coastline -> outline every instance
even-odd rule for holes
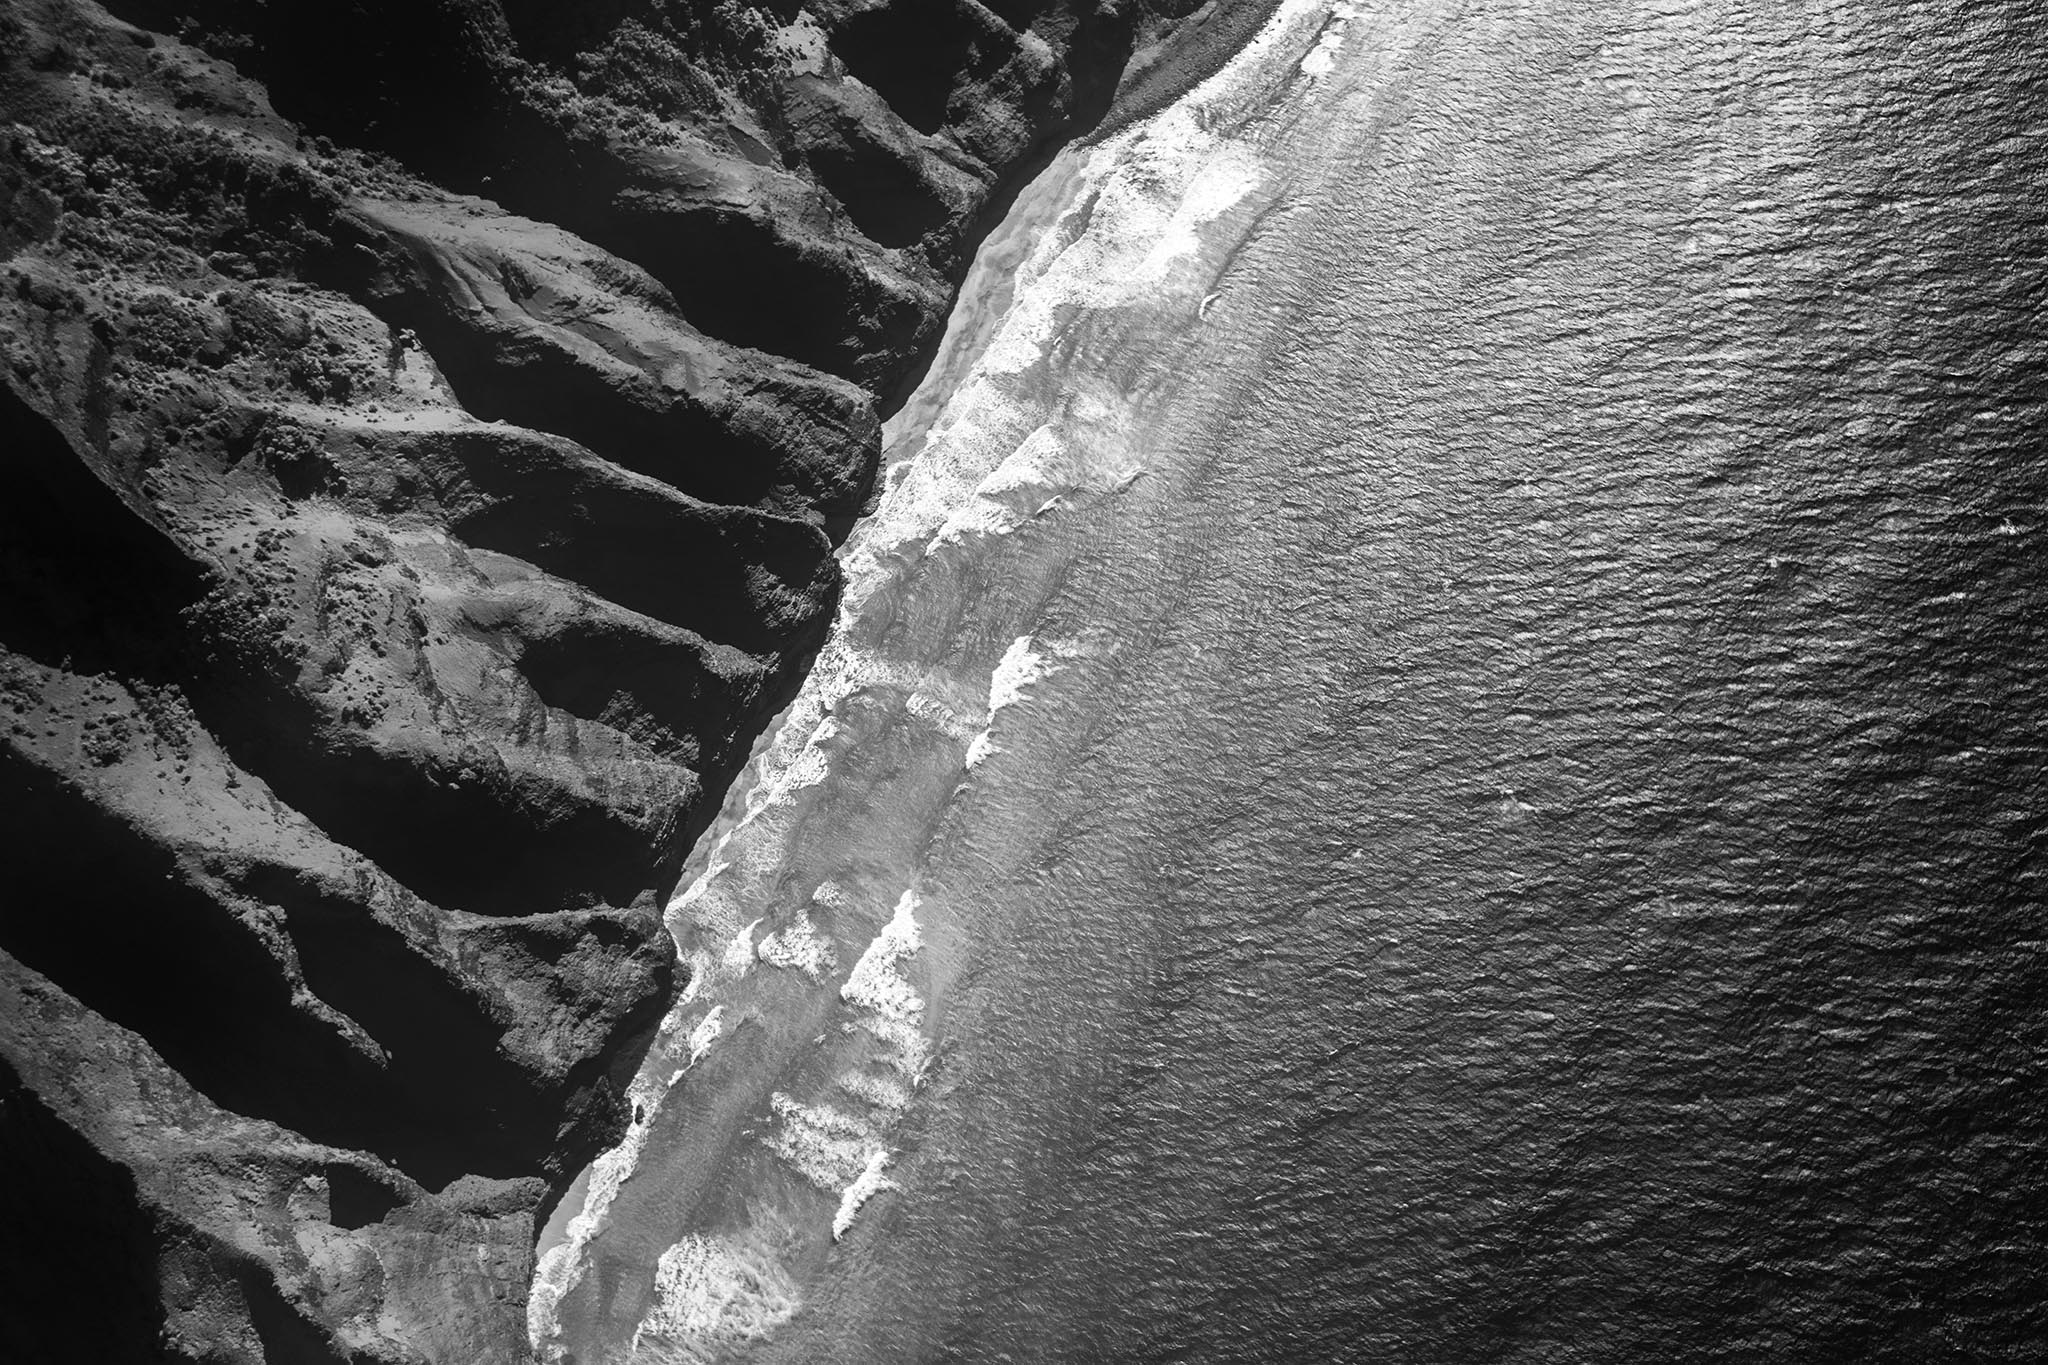
[[[0,1249],[33,1303],[68,1261],[175,1265],[104,1316],[106,1339],[203,1355],[243,1350],[273,1294],[288,1330],[362,1358],[523,1358],[534,1222],[628,1125],[621,1094],[679,983],[659,906],[774,711],[793,696],[836,610],[835,542],[869,504],[885,412],[941,333],[973,241],[1052,145],[1100,119],[1142,21],[1197,1],[940,8],[883,0],[796,12],[751,4],[574,14],[489,0],[431,13],[383,4],[342,16],[238,4],[32,2],[0,17],[0,88],[14,132],[0,154],[1,336],[9,363],[0,416],[25,479],[0,516],[8,591],[0,663],[13,725],[0,756],[24,867],[2,935],[0,976],[48,1008],[9,1017],[0,1080],[38,1120],[0,1132],[0,1146],[52,1176]],[[185,1113],[250,1159],[217,1184],[176,1136]],[[67,1325],[42,1312],[0,1315],[0,1337],[34,1356]],[[139,1095],[82,1059],[129,1051],[156,1077]],[[103,1204],[123,1212],[108,1229],[39,1212]],[[43,1127],[80,1152],[67,1166],[39,1152]]]
[[[1992,1157],[1955,1150],[1932,1115],[1962,1113],[2038,1147],[2040,1125],[2005,1101],[2013,1066],[1941,1076],[1984,1018],[2024,1034],[2024,891],[1988,896],[1982,929],[1960,939],[1951,893],[1984,884],[1979,848],[2017,856],[2023,833],[1983,833],[2007,772],[2040,773],[2039,743],[1986,724],[1940,774],[1914,766],[1946,677],[1896,665],[1934,637],[2014,703],[2039,674],[1950,607],[1966,583],[1999,582],[2006,625],[2033,600],[2022,543],[2039,483],[1992,434],[1968,441],[1989,504],[1956,503],[1951,471],[1830,414],[1841,390],[1814,362],[1847,355],[1891,397],[1936,420],[1970,407],[1897,371],[1881,323],[1892,280],[1946,297],[1982,260],[1902,255],[1908,225],[1841,225],[1834,188],[1888,184],[1900,155],[1817,134],[1808,97],[1851,80],[1820,65],[1868,32],[1731,34],[1697,10],[1656,25],[1424,6],[1299,8],[1241,77],[1069,156],[1007,251],[1013,278],[963,304],[934,390],[896,425],[879,513],[845,551],[848,587],[835,637],[671,911],[698,968],[638,1152],[561,1320],[579,1356],[619,1347],[642,1359],[1463,1359],[1590,1340],[1615,1355],[1713,1357],[1724,1326],[1789,1353],[1861,1324],[1901,1285],[1941,1305],[1883,1318],[1897,1340],[2018,1340],[2028,1313],[1985,1309],[1979,1266],[2016,1291],[2041,1224]],[[1959,1225],[1946,1205],[1895,1197],[1923,1168],[1976,1193],[1965,1242],[1940,1255],[1835,1259],[1845,1247],[1914,1246]],[[1873,288],[1843,333],[1811,329],[1813,286],[1847,267]],[[1779,73],[1766,98],[1728,107],[1732,55]],[[1756,1286],[1756,1264],[1830,1265],[1825,1281]],[[1998,311],[1947,321],[1957,343],[1998,345]],[[1866,1107],[1873,1080],[1919,1100],[1882,1115]],[[1848,86],[1913,104],[1894,72]],[[1927,798],[1909,813],[1887,797],[1909,770]],[[1937,549],[1946,595],[1907,581]],[[1928,849],[1945,850],[1940,881],[1906,884]],[[1999,111],[1957,141],[1991,156]]]
[[[1256,153],[1231,141],[1227,127],[1312,51],[1330,16],[1326,4],[1276,5],[1253,40],[1161,114],[1060,154],[983,243],[924,383],[888,424],[880,499],[839,550],[846,581],[838,617],[796,700],[775,720],[692,855],[666,914],[690,978],[630,1092],[636,1119],[625,1140],[588,1171],[544,1234],[531,1316],[536,1349],[560,1354],[565,1337],[587,1350],[626,1323],[707,1349],[773,1334],[873,1198],[897,1188],[890,1135],[916,1103],[943,1045],[950,989],[973,952],[959,915],[918,872],[921,844],[943,825],[968,772],[1001,749],[996,716],[1066,664],[1102,652],[1099,642],[1033,639],[1009,593],[977,609],[970,586],[981,554],[1067,503],[1084,505],[1125,495],[1145,469],[1094,423],[1121,421],[1102,400],[1089,403],[1046,367],[1063,319],[1120,307],[1194,318],[1204,310],[1210,269],[1235,251],[1206,241],[1226,218],[1232,240],[1258,217],[1243,210],[1261,179]],[[863,751],[903,725],[915,732],[913,773],[861,792],[903,846],[864,849],[854,875],[818,877],[814,847],[840,837],[830,808]],[[594,1304],[583,1291],[594,1246],[610,1257],[612,1283],[637,1253],[647,1270],[643,1288]],[[732,1140],[771,1115],[763,1148],[807,1178],[797,1186]],[[781,1190],[747,1197],[751,1215],[716,1214],[750,1178]],[[819,1030],[845,1005],[854,1013],[830,1048]],[[681,1230],[653,1231],[688,1208]],[[751,1061],[722,1062],[733,1046]]]

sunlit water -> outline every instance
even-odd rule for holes
[[[2017,3],[1289,4],[1235,64],[1158,119],[1061,158],[988,245],[932,380],[892,426],[890,492],[845,550],[850,587],[836,637],[697,856],[670,915],[694,978],[634,1090],[640,1117],[548,1238],[534,1326],[548,1355],[580,1361],[2022,1360],[2048,1333],[2044,1087],[2044,458],[2042,16]]]

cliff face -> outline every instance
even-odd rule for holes
[[[0,15],[0,815],[10,866],[0,921],[0,1354],[11,1360],[519,1360],[535,1216],[621,1124],[619,1088],[675,981],[656,903],[724,784],[824,633],[838,588],[831,548],[871,491],[884,403],[934,341],[977,222],[1043,147],[1098,118],[1143,27],[1192,4],[937,0],[700,5],[679,0],[382,0],[284,5],[254,0],[7,0]]]

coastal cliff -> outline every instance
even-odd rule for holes
[[[13,0],[0,6],[0,429],[0,810],[11,867],[0,923],[0,1352],[11,1360],[509,1361],[524,1358],[534,1224],[625,1122],[623,1085],[678,983],[658,903],[763,724],[786,700],[832,619],[839,579],[832,551],[873,491],[880,421],[933,347],[976,234],[1040,155],[1103,118],[1132,54],[1190,1],[944,0],[695,5],[663,0],[380,0],[284,6],[253,0]]]

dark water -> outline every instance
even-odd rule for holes
[[[2046,14],[2020,4],[1410,4],[1359,5],[1324,70],[1300,70],[1320,14],[1201,102],[1201,152],[1234,190],[1134,154],[1044,194],[1016,294],[1048,293],[1026,360],[952,375],[952,416],[905,439],[898,458],[963,468],[965,488],[1033,432],[1062,451],[981,487],[995,520],[951,541],[908,513],[871,528],[842,640],[868,671],[830,694],[826,776],[726,844],[733,921],[759,942],[831,880],[845,892],[812,919],[837,945],[837,976],[812,990],[767,967],[726,988],[731,1070],[678,1083],[615,1216],[563,1318],[587,1360],[615,1358],[654,1298],[648,1262],[690,1229],[772,1245],[787,1300],[753,1329],[641,1332],[639,1358],[906,1361],[2026,1360],[2048,1353],[2048,893],[2040,860],[2048,808],[2048,451]],[[908,1099],[861,1111],[893,1182],[835,1242],[830,1185],[781,1177],[746,1123],[771,1124],[770,1092],[846,1097],[845,1067],[887,1074],[886,1047],[808,1039],[880,1037],[835,987],[910,886],[924,945],[904,969],[935,1052]],[[1144,218],[1119,184],[1200,198],[1195,248],[1133,286]],[[991,728],[997,751],[963,768],[989,671],[1019,635],[1049,666]]]

